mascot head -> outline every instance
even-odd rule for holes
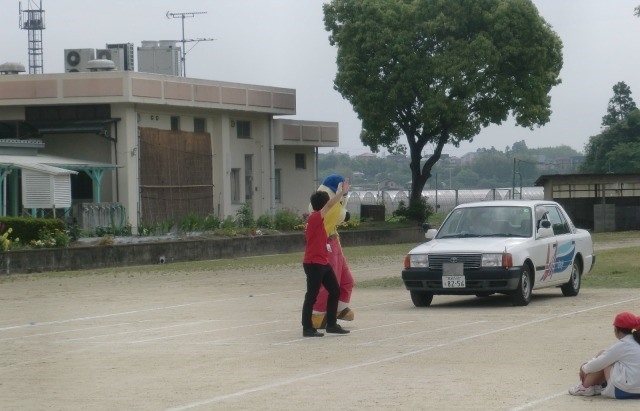
[[[328,234],[336,233],[336,226],[341,224],[346,221],[349,221],[350,215],[346,208],[348,198],[345,195],[339,202],[335,204],[327,214],[324,220],[326,229]],[[344,177],[338,174],[330,174],[323,180],[322,184],[318,187],[317,191],[322,191],[327,192],[331,196],[335,195],[338,188],[338,184],[345,181]],[[314,211],[309,203],[309,212]]]
[[[330,174],[323,180],[322,184],[319,188],[319,190],[325,191],[322,186],[326,187],[325,188],[330,190],[330,194],[335,194],[337,191],[339,183],[346,181],[344,180],[346,179],[342,176],[337,174]]]

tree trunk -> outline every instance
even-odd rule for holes
[[[421,168],[422,152],[421,148],[425,145],[409,145],[411,160],[410,167],[412,175],[411,190],[409,201],[410,205],[420,200],[426,183],[431,176],[431,170],[440,158],[442,150],[445,144],[449,139],[449,135],[446,133],[441,133],[433,154],[427,158],[425,163]],[[423,141],[429,141],[424,136],[420,138]]]

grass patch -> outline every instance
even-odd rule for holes
[[[297,267],[301,271],[302,252],[286,254],[243,258],[161,264],[149,266],[122,267],[88,270],[0,276],[0,284],[10,281],[36,280],[40,278],[68,278],[95,275],[132,276],[139,274],[152,273],[163,274],[177,272],[185,273],[206,271],[213,272],[225,270],[258,271],[266,267]],[[637,256],[640,252],[639,246],[600,250],[596,252],[597,259],[594,269],[584,277],[583,288],[640,288],[640,276]],[[390,276],[366,280],[356,280],[356,288],[404,288],[400,274],[403,267],[404,255],[417,244],[411,243],[355,247],[350,247],[343,249],[350,265],[365,263],[370,264],[396,264],[397,272]],[[629,232],[599,233],[593,234],[594,243],[619,242],[631,241],[640,239],[640,230]]]
[[[590,288],[640,288],[640,276],[638,268],[638,254],[640,251],[640,247],[628,247],[625,248],[602,250],[596,253],[596,264],[591,272],[584,277],[583,286]]]
[[[607,242],[623,241],[636,240],[640,239],[640,231],[623,231],[621,232],[610,232],[596,233],[592,233],[592,238],[595,244]]]
[[[405,288],[400,273],[396,276],[392,276],[360,281],[356,281],[354,288],[359,289],[387,288]]]

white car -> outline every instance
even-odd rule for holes
[[[582,275],[591,271],[595,263],[595,257],[591,235],[588,231],[576,228],[562,206],[553,201],[506,200],[462,204],[452,210],[438,230],[430,229],[425,234],[428,241],[412,249],[406,257],[402,277],[406,289],[410,291],[412,301],[417,308],[431,305],[434,295],[474,295],[482,297],[497,293],[510,295],[513,305],[524,306],[529,304],[533,290],[550,287],[560,287],[564,296],[577,296],[580,290]]]

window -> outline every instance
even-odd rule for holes
[[[240,168],[235,168],[231,170],[230,175],[230,179],[231,199],[232,203],[240,203]]]
[[[250,121],[238,120],[236,123],[237,138],[247,138],[245,139],[251,138],[251,123]]]
[[[252,200],[253,194],[253,177],[252,172],[253,164],[252,159],[253,161],[253,155],[245,155],[245,199],[248,203]]]
[[[547,206],[548,216],[549,222],[550,220],[555,235],[565,234],[570,233],[570,229],[568,223],[562,215],[558,208],[554,207]]]
[[[274,199],[279,202],[281,201],[281,169],[275,169],[274,180],[275,180],[274,185]]]
[[[177,116],[172,116],[170,117],[171,129],[173,131],[179,131],[180,129],[180,118]]]
[[[304,153],[296,153],[295,156],[295,168],[298,169],[306,169],[306,158]]]
[[[193,128],[194,132],[202,133],[206,132],[206,123],[204,118],[194,118],[193,121]]]

